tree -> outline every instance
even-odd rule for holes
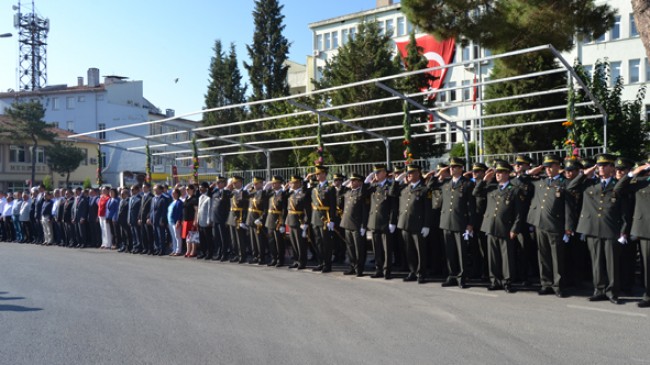
[[[50,175],[46,175],[43,179],[43,181],[42,182],[46,191],[52,191],[53,189],[53,183],[52,178]]]
[[[634,15],[634,19],[636,27],[638,31],[646,52],[647,57],[650,58],[650,0],[631,0]]]
[[[466,158],[464,144],[462,143],[457,143],[452,145],[452,147],[449,152],[449,157],[457,157]],[[475,155],[476,146],[475,142],[470,142],[469,145],[469,149],[470,157],[474,157]]]
[[[69,181],[70,173],[76,170],[85,158],[84,152],[80,149],[69,144],[63,143],[55,143],[50,147],[48,149],[47,164],[51,171],[61,174],[65,174],[66,178],[65,186],[69,188]]]
[[[83,182],[83,184],[82,184],[84,189],[88,189],[92,188],[92,184],[90,178],[88,177],[86,177]]]
[[[6,126],[0,129],[0,133],[9,134],[13,140],[31,140],[31,183],[35,184],[35,178],[36,152],[41,141],[45,141],[54,142],[55,134],[51,130],[52,126],[44,121],[45,110],[40,101],[36,101],[20,102],[13,103],[11,107],[5,109],[5,112],[13,122],[10,126]]]

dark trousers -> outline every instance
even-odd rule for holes
[[[31,221],[20,221],[23,234],[23,240],[28,243],[33,241],[34,240],[33,231],[33,227]]]
[[[87,221],[83,221],[85,222],[79,222],[75,224],[76,232],[75,232],[77,240],[77,245],[81,245],[83,247],[87,247],[89,242],[88,241],[88,232],[87,225],[88,225]]]
[[[44,234],[41,219],[35,217],[32,222],[33,232],[34,238],[37,243],[42,243],[44,240]]]
[[[619,292],[619,268],[621,245],[616,239],[607,239],[587,236],[587,242],[592,260],[593,282],[595,291],[594,295],[600,295],[604,294],[611,298],[618,298]]]
[[[224,223],[214,223],[212,227],[213,244],[213,248],[214,254],[218,256],[222,256],[226,257],[231,251],[230,243],[229,234],[226,230],[226,227]]]
[[[284,265],[285,253],[286,249],[285,244],[285,234],[282,233],[275,229],[271,230],[267,228],[269,235],[269,244],[268,246],[272,261],[277,262],[275,264]]]
[[[144,251],[152,252],[153,250],[153,244],[154,236],[153,227],[145,222],[143,222],[141,226],[141,240]]]
[[[563,233],[555,233],[536,229],[536,236],[539,253],[538,255],[540,275],[540,281],[542,289],[552,288],[556,293],[565,288],[563,279],[565,271],[564,267],[565,261],[564,257],[566,243],[562,241]]]
[[[425,273],[424,265],[425,245],[425,240],[421,234],[402,231],[402,237],[406,247],[406,255],[410,273],[418,276],[419,277],[423,277]]]
[[[517,243],[515,241],[508,238],[502,238],[491,235],[487,235],[488,241],[489,274],[491,285],[498,286],[510,285],[512,279],[513,271],[515,267],[515,251]]]
[[[3,219],[5,235],[5,241],[14,241],[16,238],[16,234],[11,216],[5,216]]]
[[[650,240],[646,239],[640,239],[640,248],[642,260],[644,282],[645,288],[644,294],[643,296],[643,300],[650,301]]]
[[[384,231],[371,231],[372,242],[375,259],[375,266],[376,272],[386,273],[390,274],[392,270],[392,256],[393,252],[392,235]]]
[[[262,226],[256,226],[254,225],[249,227],[249,234],[251,246],[253,257],[259,259],[260,263],[266,261],[268,243],[266,227]]]
[[[99,247],[101,244],[101,228],[98,222],[99,221],[88,221],[88,237],[89,243],[91,247]]]
[[[474,278],[484,278],[489,277],[487,243],[487,237],[484,232],[474,231],[474,236],[470,238],[468,250],[469,249],[470,260],[472,268],[470,276]],[[478,223],[475,227],[481,227]]]
[[[632,240],[628,238],[628,243],[624,245],[621,245],[620,261],[619,265],[620,269],[620,289],[626,292],[630,292],[635,284],[635,279],[636,263],[638,244],[638,240]]]
[[[580,286],[583,281],[591,279],[591,261],[587,243],[580,239],[580,234],[574,234],[571,238],[567,248],[565,251],[565,265],[564,265],[566,273],[564,283],[568,285]]]
[[[154,247],[153,245],[154,252],[160,253],[164,253],[165,249],[167,245],[167,224],[161,221],[153,225],[154,235]]]
[[[467,274],[466,266],[467,260],[467,244],[464,240],[461,232],[447,230],[443,230],[443,233],[445,245],[445,253],[447,260],[448,277],[446,281],[454,280],[460,282],[464,282]]]
[[[208,258],[212,258],[214,254],[214,247],[213,242],[212,227],[208,226],[205,227],[199,226],[199,238],[200,248],[203,254]]]
[[[133,247],[132,234],[130,225],[126,222],[117,222],[117,237],[120,248],[124,248],[125,251],[131,251]]]
[[[361,237],[360,231],[356,230],[349,230],[345,229],[345,238],[347,247],[347,251],[351,268],[354,269],[357,274],[363,274],[365,268],[366,256],[366,237]]]
[[[142,243],[141,234],[142,233],[140,228],[141,227],[136,224],[129,224],[129,226],[131,234],[130,234],[132,242],[132,252],[135,252],[142,251],[143,247]]]
[[[75,229],[75,225],[71,222],[65,222],[65,228],[67,240],[66,245],[68,246],[72,246],[77,244],[76,237]]]
[[[332,260],[332,252],[334,241],[334,233],[323,226],[312,226],[314,233],[314,237],[315,245],[320,255],[319,260],[319,264],[326,268],[331,268]]]
[[[290,227],[290,239],[294,253],[294,258],[301,267],[303,267],[306,265],[307,255],[307,245],[304,238],[302,236],[302,229],[299,227]]]
[[[238,256],[240,261],[244,261],[247,255],[246,252],[246,246],[247,242],[246,237],[246,231],[239,227],[229,226],[230,230],[231,237],[231,241],[233,245],[233,251],[237,257]]]

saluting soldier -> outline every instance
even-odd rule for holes
[[[332,256],[332,252],[334,241],[334,230],[336,229],[337,203],[336,189],[327,181],[328,168],[318,164],[315,168],[315,174],[317,181],[316,185],[311,189],[311,194],[312,214],[310,222],[313,230],[315,245],[320,254],[319,263],[313,270],[325,273],[331,272]]]
[[[638,240],[630,235],[631,224],[629,224],[625,233],[629,238],[627,244],[621,246],[620,264],[620,290],[625,293],[631,293],[635,282],[635,275]],[[626,157],[617,157],[615,164],[615,177],[619,181],[632,170],[635,164],[632,160]],[[634,192],[628,191],[621,191],[620,194],[624,194],[628,201],[626,213],[628,223],[632,222],[632,218],[635,206],[635,196]]]
[[[525,219],[524,212],[525,197],[520,188],[511,183],[510,176],[512,168],[507,161],[497,161],[494,169],[490,169],[485,175],[484,179],[478,181],[473,192],[476,197],[482,196],[486,197],[487,203],[486,209],[483,219],[481,230],[486,233],[488,240],[488,248],[490,283],[488,290],[496,290],[503,289],[508,293],[514,292],[512,286],[512,277],[515,264],[515,249],[517,236],[521,231]],[[491,182],[496,176],[496,184]]]
[[[214,241],[214,260],[224,261],[228,260],[229,256],[232,252],[230,233],[226,226],[227,219],[230,213],[231,195],[231,191],[226,189],[227,179],[223,176],[217,176],[216,183],[212,185],[211,207],[212,209],[212,233]]]
[[[573,234],[575,202],[566,188],[568,182],[560,173],[562,161],[558,155],[551,154],[544,156],[543,165],[532,170],[532,174],[538,174],[543,166],[546,173],[546,178],[535,181],[532,185],[531,203],[527,219],[528,223],[535,227],[539,264],[541,288],[537,294],[541,295],[554,294],[560,297],[564,297],[565,253],[565,246],[570,242],[570,238]]]
[[[483,278],[487,279],[489,275],[488,266],[487,239],[486,234],[480,230],[487,205],[486,196],[475,197],[476,204],[475,205],[476,209],[474,217],[475,223],[474,235],[470,238],[469,251],[472,268],[471,276],[474,278]],[[475,183],[483,179],[488,168],[484,163],[480,162],[473,163],[472,170],[469,172],[470,180]]]
[[[302,177],[298,176],[291,176],[289,183],[288,197],[287,206],[286,223],[290,230],[290,241],[292,245],[294,260],[293,264],[289,268],[295,268],[299,270],[306,269],[307,251],[306,239],[308,239],[308,233],[309,221],[311,214],[311,191],[306,187]]]
[[[583,203],[578,225],[577,231],[585,234],[591,256],[593,275],[594,294],[588,299],[591,301],[609,300],[615,304],[619,304],[619,257],[622,243],[626,242],[628,238],[625,233],[627,222],[625,214],[628,202],[621,196],[620,192],[615,190],[616,180],[614,176],[615,170],[614,166],[615,158],[612,154],[599,154],[596,159],[599,179],[590,178],[597,166],[586,169],[583,174],[571,181],[568,186],[569,190],[583,193]]]
[[[636,203],[634,209],[633,217],[630,234],[640,239],[640,247],[643,267],[645,291],[642,300],[637,303],[638,307],[645,308],[650,307],[650,226],[647,217],[650,217],[650,179],[649,175],[650,169],[650,156],[649,154],[647,160],[633,171],[622,177],[617,186],[617,190],[628,190],[635,194]]]
[[[445,246],[445,254],[447,259],[448,277],[442,284],[443,287],[457,285],[461,288],[466,288],[467,270],[467,241],[473,233],[475,208],[475,199],[472,194],[475,184],[462,174],[465,162],[462,158],[452,157],[448,166],[442,169],[450,171],[451,179],[440,180],[436,175],[429,181],[429,188],[433,190],[440,190],[442,194],[442,200],[439,226],[443,231]]]
[[[580,235],[576,233],[577,224],[582,205],[582,194],[567,190],[567,193],[573,202],[573,207],[571,220],[572,224],[571,230],[574,234],[569,237],[569,242],[565,251],[565,269],[566,273],[564,282],[566,286],[579,286],[582,281],[588,277],[590,261],[588,250],[585,242],[580,239]],[[563,175],[567,182],[567,185],[578,176],[580,172],[584,167],[578,159],[571,158],[564,161]]]
[[[406,246],[407,261],[409,268],[409,273],[404,279],[404,281],[417,281],[421,284],[425,282],[425,251],[426,253],[425,240],[430,233],[431,221],[431,197],[430,192],[423,179],[421,173],[421,168],[417,165],[408,165],[406,172],[406,180],[404,184],[394,184],[392,195],[399,196],[399,210],[397,227],[401,230],[403,240]]]
[[[391,279],[392,271],[393,239],[392,235],[396,230],[398,206],[398,202],[395,197],[390,194],[393,182],[389,181],[387,177],[388,173],[386,165],[383,164],[373,165],[373,173],[366,179],[366,183],[369,183],[368,192],[370,201],[367,228],[371,233],[372,242],[375,259],[375,273],[370,277],[375,278],[379,278],[383,277],[387,280]]]
[[[265,224],[269,237],[269,249],[271,256],[271,261],[267,266],[284,267],[285,253],[285,225],[288,194],[282,187],[284,180],[281,176],[273,176],[271,180],[271,189],[268,193],[267,202],[268,209]]]
[[[267,233],[265,225],[268,201],[268,197],[267,192],[264,188],[264,179],[260,177],[253,177],[252,185],[252,190],[243,190],[248,197],[249,203],[246,224],[249,228],[249,234],[253,258],[250,263],[256,263],[260,265],[266,264],[266,253],[268,245]]]
[[[240,176],[233,176],[226,188],[231,191],[230,196],[230,212],[226,224],[229,226],[234,255],[229,262],[235,262],[242,263],[246,262],[246,247],[247,241],[246,239],[248,227],[245,223],[246,222],[248,205],[248,196],[243,191],[243,178]]]
[[[345,201],[344,197],[346,192],[349,191],[349,187],[342,184],[346,179],[345,175],[341,173],[335,173],[333,176],[333,185],[336,190],[337,201],[336,216],[336,223],[340,222],[343,213]],[[343,263],[345,260],[346,247],[347,245],[344,239],[345,233],[338,224],[334,236],[334,247],[333,245],[334,262]]]
[[[364,178],[360,174],[352,173],[350,176],[350,187],[344,194],[344,209],[341,218],[340,226],[345,230],[345,237],[350,265],[350,269],[343,274],[345,275],[352,275],[356,274],[357,278],[363,276],[366,259],[366,231],[368,216],[368,209],[367,192],[363,185]]]
[[[524,226],[518,237],[516,251],[517,275],[524,286],[530,285],[529,276],[535,272],[534,268],[538,265],[537,252],[534,236],[534,227],[524,222]],[[513,185],[517,186],[524,197],[524,221],[528,214],[532,195],[532,183],[534,179],[527,173],[533,161],[529,156],[521,154],[516,156],[513,168],[516,176],[510,180]]]

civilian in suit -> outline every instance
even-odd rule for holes
[[[213,250],[212,227],[212,221],[211,200],[209,188],[209,184],[206,182],[202,182],[199,187],[200,195],[198,201],[197,219],[199,234],[200,249],[201,253],[196,257],[199,259],[211,260],[214,254]]]
[[[226,227],[226,224],[230,210],[230,191],[226,189],[227,179],[222,176],[218,176],[216,182],[212,187],[212,202],[211,206],[212,212],[212,233],[214,245],[213,244],[214,258],[216,260],[225,261],[229,259],[229,256],[233,251],[230,238],[230,233]]]
[[[43,230],[44,240],[43,244],[49,246],[54,243],[54,239],[52,223],[53,223],[52,209],[54,204],[52,200],[52,194],[49,192],[45,192],[42,200],[41,211],[40,213]]]
[[[88,247],[89,243],[88,238],[88,219],[89,205],[87,191],[82,190],[82,188],[78,187],[75,192],[76,196],[73,208],[72,219],[76,229],[76,236],[77,248],[81,248]]]
[[[38,188],[38,193],[35,199],[34,214],[35,227],[36,243],[40,244],[44,243],[44,232],[42,224],[42,207],[44,202],[45,190],[45,186],[41,183]]]
[[[142,198],[140,185],[136,184],[131,187],[131,195],[129,198],[128,207],[127,220],[131,234],[130,233],[131,241],[131,254],[139,254],[143,252],[142,233],[142,228],[139,222]]]
[[[337,193],[335,187],[328,183],[327,179],[328,167],[317,165],[315,168],[316,184],[311,190],[312,215],[310,221],[313,230],[315,245],[320,253],[319,264],[312,271],[320,271],[324,273],[331,272],[332,256],[332,252],[334,244],[334,231],[337,227]],[[307,178],[312,177],[310,173]]]
[[[398,202],[396,198],[390,194],[392,188],[393,182],[387,179],[388,172],[386,165],[381,164],[373,166],[373,173],[366,178],[365,183],[368,184],[367,188],[370,202],[368,215],[367,228],[371,233],[372,242],[375,259],[375,273],[370,277],[375,278],[379,278],[383,277],[387,280],[391,279],[392,275],[393,253],[393,234],[396,230],[398,207]]]
[[[67,247],[72,247],[76,245],[76,237],[74,224],[72,222],[72,212],[74,205],[74,192],[70,189],[66,189],[65,194],[65,200],[63,208],[63,222],[65,230],[66,241],[65,243]]]
[[[129,222],[129,210],[130,204],[129,189],[123,188],[120,193],[121,200],[120,198],[117,216],[117,222],[114,222],[116,229],[117,242],[119,246],[118,252],[130,252],[133,248],[132,244],[133,244],[131,233],[131,228]]]
[[[16,192],[14,195],[14,205],[12,211],[12,220],[15,232],[16,232],[16,242],[22,242],[24,238],[20,222],[20,212],[23,202],[22,197],[22,193]]]
[[[33,242],[34,238],[33,226],[31,221],[32,211],[31,209],[33,204],[29,191],[25,191],[22,195],[23,204],[21,205],[20,214],[19,218],[23,235],[23,243],[29,243]]]
[[[343,274],[347,275],[355,275],[359,277],[363,276],[365,267],[367,248],[366,230],[367,226],[369,205],[367,189],[363,185],[364,178],[358,174],[354,173],[350,175],[350,187],[344,194],[344,207],[341,219],[340,226],[345,232],[345,238],[350,265],[350,269]]]
[[[152,186],[148,183],[144,183],[142,186],[142,195],[139,214],[138,217],[138,224],[141,230],[141,239],[143,250],[140,254],[150,255],[154,254],[153,246],[154,234],[153,227],[148,222],[151,212],[153,195],[150,190]]]
[[[265,226],[269,237],[269,250],[271,257],[271,261],[267,266],[283,267],[285,262],[285,248],[286,212],[288,196],[287,192],[282,188],[283,178],[280,176],[273,176],[271,180],[271,187],[267,199],[267,206],[268,208],[265,222]]]
[[[58,193],[59,197],[56,200],[54,212],[56,225],[55,234],[56,232],[55,238],[56,244],[60,246],[67,246],[66,225],[64,221],[64,209],[66,201],[65,193],[65,189],[58,189]]]
[[[98,213],[99,213],[99,189],[88,189],[88,237],[91,247],[100,247],[102,243],[102,233],[100,225]]]
[[[151,209],[148,224],[150,224],[154,231],[154,255],[160,256],[164,255],[167,242],[167,234],[168,224],[167,215],[168,211],[167,209],[170,202],[168,198],[163,193],[163,187],[160,185],[156,185],[154,189],[155,195],[152,199]]]

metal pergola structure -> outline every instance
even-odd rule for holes
[[[568,92],[570,87],[541,90],[530,93],[490,99],[478,98],[472,101],[448,102],[443,106],[426,107],[415,98],[425,99],[431,92],[440,93],[468,88],[479,88],[514,80],[542,77],[558,73],[567,73],[569,81],[577,84],[576,89],[582,89],[590,101],[582,103],[575,103],[575,107],[594,105],[601,113],[596,115],[576,116],[575,120],[602,119],[604,135],[603,151],[607,144],[607,114],[603,107],[578,76],[574,69],[552,45],[543,45],[506,53],[368,80],[363,80],[345,85],[316,90],[311,92],[202,110],[153,121],[142,122],[72,135],[70,138],[112,131],[124,134],[128,138],[102,142],[102,146],[143,154],[147,144],[151,148],[170,147],[171,151],[156,152],[151,155],[167,159],[180,160],[192,158],[191,139],[171,143],[164,141],[164,137],[190,132],[197,136],[197,142],[220,141],[221,145],[199,147],[200,158],[215,158],[219,161],[220,173],[224,173],[224,157],[253,153],[263,153],[266,157],[266,172],[271,175],[271,153],[300,149],[314,149],[318,147],[314,142],[318,136],[311,131],[334,125],[347,126],[346,130],[338,132],[332,131],[321,135],[324,146],[329,148],[344,144],[383,143],[386,150],[386,162],[390,164],[390,141],[404,139],[402,122],[380,127],[365,128],[355,123],[365,121],[401,117],[405,112],[398,112],[366,116],[344,120],[332,115],[331,111],[392,101],[404,101],[415,107],[408,113],[415,115],[424,113],[430,115],[439,123],[462,132],[466,156],[469,156],[469,144],[471,133],[488,130],[565,122],[566,119],[539,120],[523,123],[493,126],[484,126],[482,121],[493,118],[567,109],[565,104],[527,110],[515,110],[499,114],[483,115],[480,107],[474,116],[456,117],[445,114],[442,110],[479,104],[483,106],[493,102]],[[535,52],[551,52],[560,64],[558,68],[498,79],[475,80],[474,84],[441,88],[436,90],[404,94],[386,85],[387,81],[395,80],[414,75],[446,69],[462,68],[501,58],[506,58]],[[204,126],[170,132],[141,136],[127,131],[131,128],[168,123],[176,119],[237,108],[284,102],[296,107],[295,112],[210,126]],[[340,105],[317,108],[301,101],[318,94],[327,94],[344,89],[370,85],[386,91],[386,97]],[[262,127],[260,123],[287,118],[294,118],[308,115],[315,116],[315,123],[268,129]],[[259,129],[243,133],[218,133],[232,127],[250,124],[260,125]],[[274,138],[272,134],[301,129],[305,135],[291,138]],[[424,130],[413,134],[412,139],[440,135],[447,132]],[[333,137],[355,134],[364,137],[353,141],[331,141]],[[142,144],[126,148],[119,145],[128,142],[140,142]],[[466,127],[464,121],[477,120],[477,127]],[[411,128],[426,127],[429,122],[412,123]],[[241,141],[244,136],[255,136],[255,140],[248,142]]]

